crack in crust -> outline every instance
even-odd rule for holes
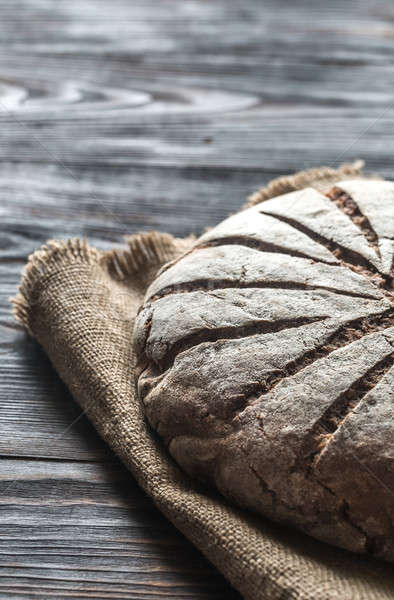
[[[327,286],[281,281],[265,281],[245,282],[241,280],[237,282],[230,280],[214,280],[202,279],[191,282],[181,283],[169,286],[163,288],[149,299],[149,303],[144,306],[140,310],[159,299],[172,294],[186,293],[194,291],[210,291],[229,288],[238,289],[248,289],[252,288],[265,289],[294,290],[325,290],[339,295],[376,300],[374,296],[346,290],[340,290]]]
[[[298,222],[294,219],[280,215],[274,215],[274,218],[287,224],[298,230],[308,236],[316,242],[327,248],[340,262],[340,264],[358,272],[362,269],[361,273],[368,274],[368,277],[375,276],[374,284],[380,287],[379,280],[382,279],[382,285],[384,284],[385,280],[374,265],[362,255],[341,245],[337,242],[328,239],[322,235],[312,230],[308,227]]]
[[[216,342],[222,340],[238,339],[259,334],[277,333],[285,329],[293,328],[327,319],[326,315],[315,317],[305,317],[275,321],[271,322],[267,321],[255,322],[249,325],[224,327],[204,330],[195,334],[192,334],[175,343],[171,349],[167,352],[165,359],[158,364],[159,369],[162,373],[168,370],[172,365],[179,354],[197,345],[208,342]]]
[[[336,263],[326,261],[321,258],[320,259],[314,258],[312,259],[310,255],[301,251],[293,250],[271,243],[260,241],[244,235],[236,236],[235,235],[203,242],[203,244],[196,246],[195,250],[207,247],[213,247],[227,245],[240,245],[252,248],[263,252],[278,253],[311,260],[325,264],[335,265]]]
[[[325,195],[335,203],[338,208],[348,216],[349,216],[352,221],[361,231],[371,247],[374,249],[380,259],[380,254],[378,244],[378,236],[367,217],[363,215],[353,198],[347,193],[339,187],[335,186]]]
[[[333,438],[334,434],[341,428],[347,418],[356,408],[360,403],[366,394],[376,386],[381,379],[390,369],[393,365],[394,359],[393,355],[380,361],[364,374],[361,378],[354,382],[352,386],[337,398],[316,423],[312,431],[309,439],[305,441],[305,451],[310,445],[313,448],[303,462],[307,465],[307,472],[311,474],[319,461],[321,456],[328,446]],[[391,320],[394,325],[394,317]]]
[[[284,379],[292,376],[299,372],[317,360],[326,357],[334,351],[339,349],[369,334],[384,330],[394,325],[394,309],[389,309],[383,313],[370,317],[366,317],[349,322],[338,329],[324,345],[304,354],[301,358],[290,363],[283,369],[268,376],[263,380],[259,382],[258,386],[249,397],[245,397],[241,406],[234,416],[235,421],[239,418],[240,414],[246,407],[251,405],[260,400],[262,395],[266,394],[272,391],[274,387]]]
[[[367,217],[361,211],[359,207],[351,195],[347,193],[339,187],[335,186],[325,195],[333,201],[340,210],[351,219],[354,224],[359,228],[369,245],[375,252],[378,258],[382,259],[379,248],[379,237]],[[393,290],[394,264],[393,262],[391,275],[387,275],[375,273],[376,269],[372,264],[365,268],[361,265],[348,265],[356,271],[364,275],[368,278],[384,293],[393,300]]]

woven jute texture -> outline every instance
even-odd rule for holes
[[[133,235],[128,241],[128,250],[103,253],[88,246],[84,241],[50,242],[30,257],[14,307],[16,318],[43,347],[58,372],[101,435],[128,467],[140,485],[160,509],[216,566],[246,599],[255,600],[334,600],[394,600],[394,576],[392,566],[348,553],[321,543],[290,529],[285,529],[231,506],[214,492],[193,481],[179,469],[146,424],[135,391],[132,339],[133,322],[147,286],[164,263],[177,257],[190,247],[193,238],[181,240],[164,233]],[[251,204],[282,193],[307,186],[326,188],[340,179],[361,176],[362,163],[355,163],[336,170],[324,168],[309,171],[275,181],[252,197]]]

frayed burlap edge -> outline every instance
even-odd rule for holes
[[[182,239],[176,238],[169,234],[152,231],[127,237],[128,249],[116,249],[105,252],[102,256],[102,260],[106,265],[109,271],[113,272],[121,281],[135,273],[142,267],[147,264],[160,266],[175,257],[189,250],[196,238],[192,235]]]
[[[40,289],[45,285],[47,276],[72,264],[83,262],[90,264],[101,263],[116,280],[123,280],[137,273],[142,267],[149,265],[151,270],[159,269],[161,265],[181,255],[189,250],[195,240],[195,236],[191,235],[184,238],[176,238],[170,234],[153,231],[133,235],[125,238],[128,245],[128,249],[118,248],[107,251],[100,251],[88,245],[85,239],[75,238],[64,241],[58,240],[50,240],[39,249],[29,256],[16,297],[10,298],[13,308],[14,319],[21,324],[28,333],[34,337],[30,324],[30,313]]]
[[[38,250],[28,256],[28,262],[22,276],[22,280],[16,297],[10,299],[13,306],[13,313],[14,317],[26,330],[30,335],[34,336],[30,326],[30,319],[32,307],[35,303],[40,287],[44,285],[46,276],[50,274],[54,270],[61,270],[67,267],[74,262],[84,262],[89,263],[96,262],[100,254],[97,250],[89,246],[85,240],[81,239],[70,239],[66,241],[54,240],[50,240]]]
[[[365,178],[382,179],[376,175],[363,173],[364,160],[357,160],[352,163],[346,163],[335,169],[331,167],[320,167],[302,171],[292,175],[277,178],[271,181],[267,186],[263,187],[248,198],[248,202],[243,207],[248,208],[261,202],[283,194],[302,189],[310,185],[319,190],[324,190],[334,183],[342,179],[352,179],[361,177]]]

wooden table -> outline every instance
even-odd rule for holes
[[[50,237],[84,236],[101,249],[121,244],[123,235],[142,230],[161,229],[180,235],[202,231],[239,207],[247,195],[274,176],[321,164],[334,165],[362,156],[369,168],[392,177],[394,110],[393,97],[394,5],[383,1],[289,2],[274,0],[4,0],[0,4],[0,212],[0,348],[1,446],[0,481],[0,598],[202,599],[238,599],[225,581],[155,509],[84,418],[38,346],[13,323],[8,297],[15,292],[26,257]]]

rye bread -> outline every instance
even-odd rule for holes
[[[149,288],[135,324],[134,343],[139,360],[138,391],[147,419],[163,440],[172,456],[189,474],[213,486],[232,502],[285,524],[292,525],[317,538],[356,552],[366,552],[394,562],[394,376],[393,357],[394,335],[393,276],[394,231],[394,182],[354,180],[341,182],[325,194],[309,188],[273,198],[234,215],[203,235],[185,255],[164,267]]]

